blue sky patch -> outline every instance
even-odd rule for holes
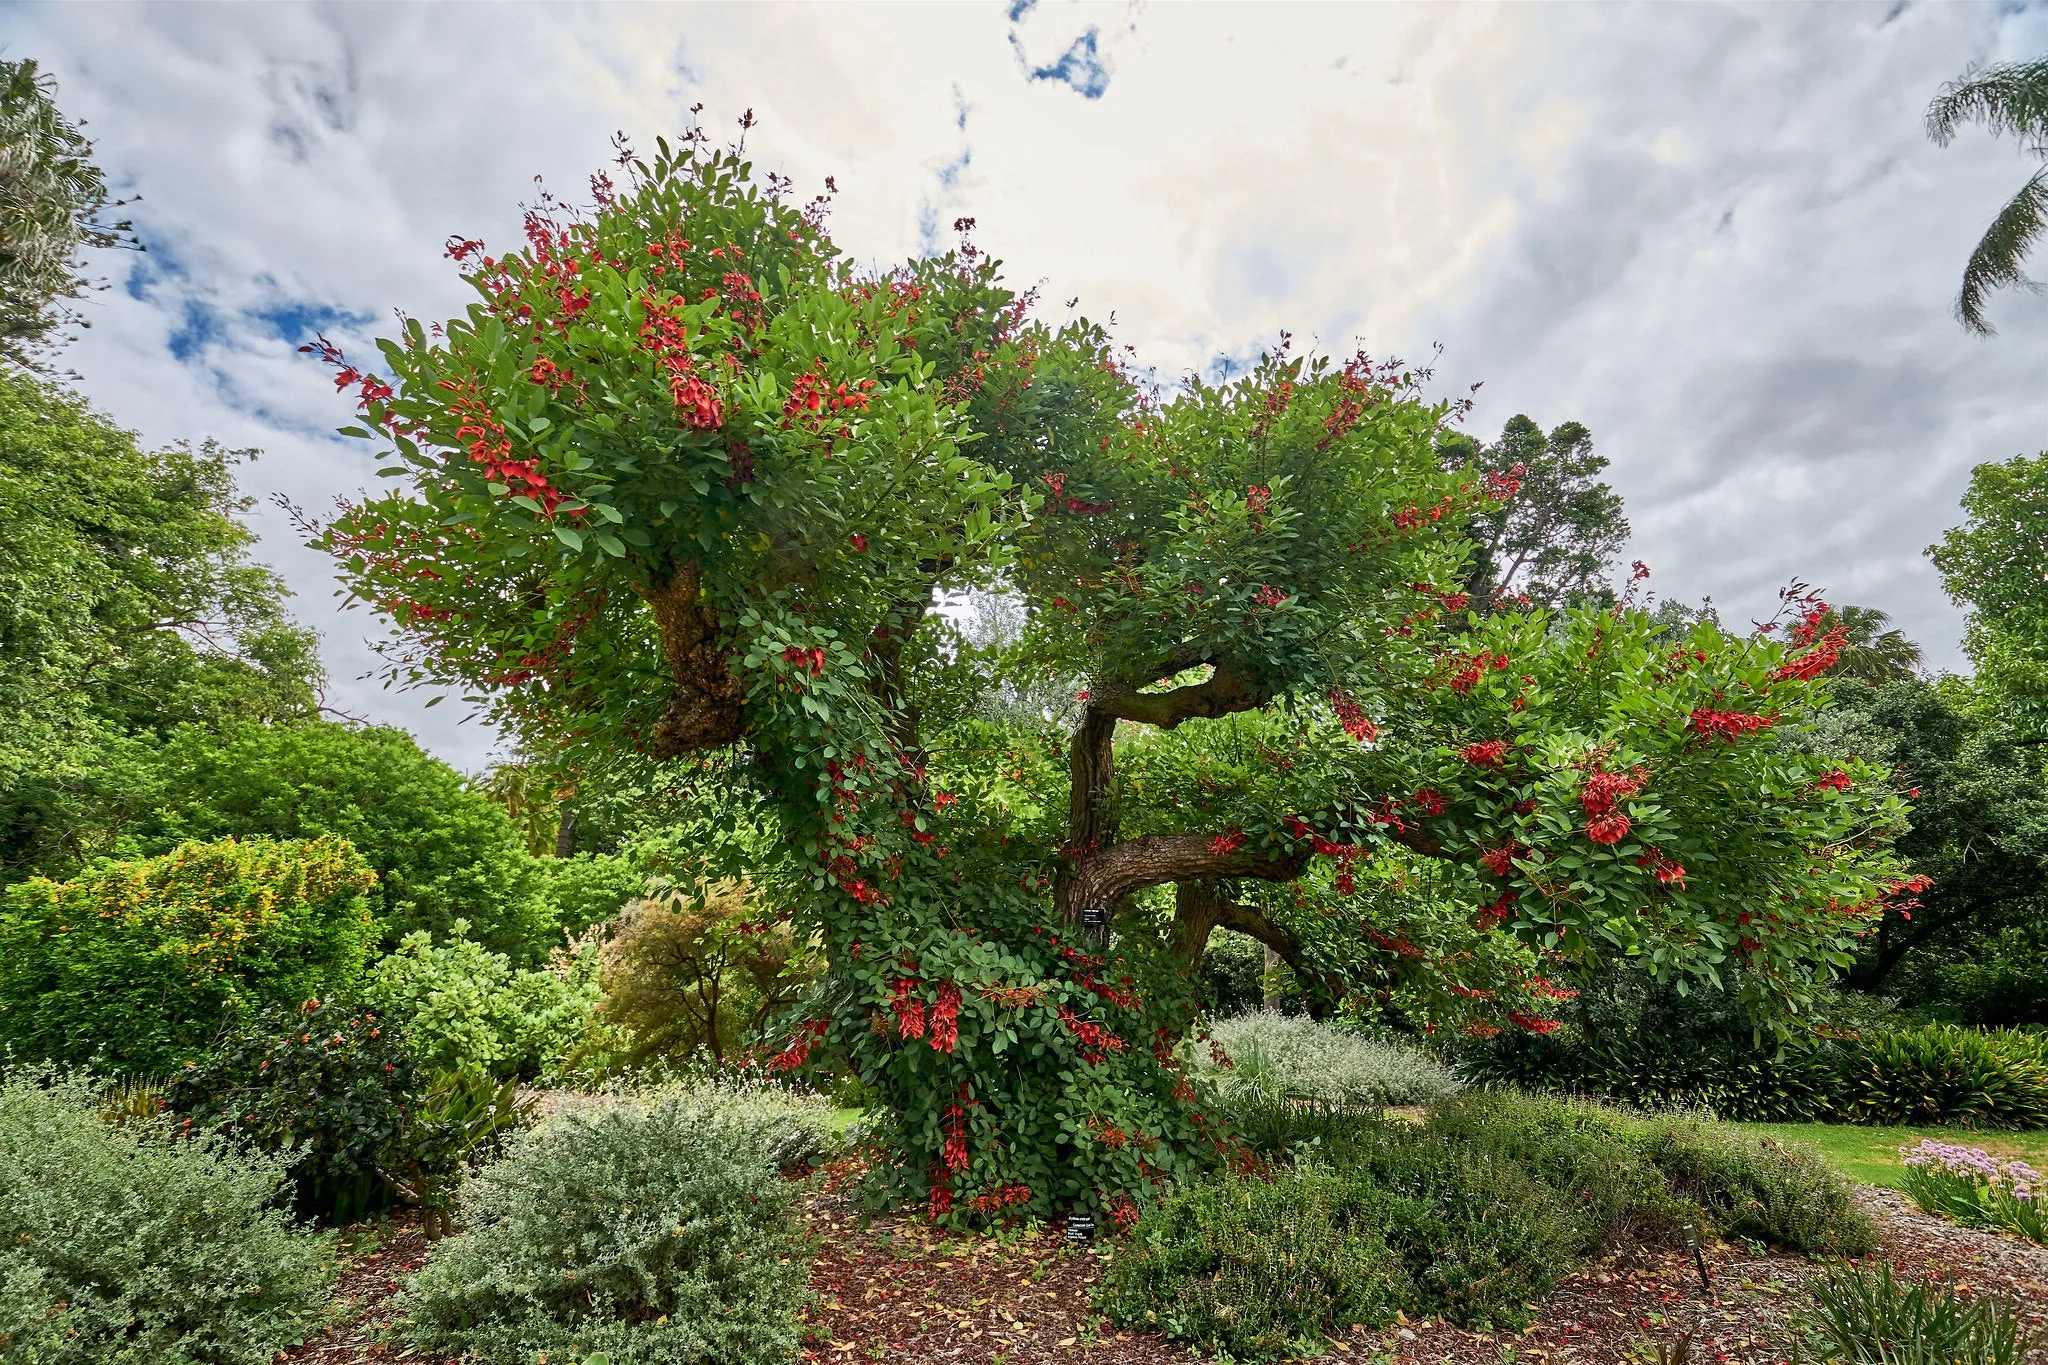
[[[1058,59],[1050,64],[1034,65],[1026,58],[1021,44],[1013,33],[1010,39],[1028,79],[1034,82],[1053,82],[1067,85],[1085,98],[1092,100],[1099,99],[1106,91],[1111,75],[1110,68],[1099,52],[1099,28],[1092,26],[1075,39]]]

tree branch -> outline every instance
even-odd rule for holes
[[[1183,881],[1176,886],[1176,909],[1171,933],[1170,952],[1189,975],[1199,969],[1210,936],[1216,928],[1228,928],[1247,935],[1274,951],[1287,963],[1305,987],[1313,1016],[1322,1019],[1329,1011],[1322,986],[1297,937],[1256,908],[1218,897],[1213,884],[1206,881]]]
[[[1091,692],[1089,705],[1119,719],[1125,719],[1170,730],[1191,718],[1218,718],[1230,714],[1259,709],[1272,701],[1272,692],[1255,687],[1223,666],[1217,666],[1207,680],[1159,693],[1142,693],[1118,681],[1101,683]]]
[[[1245,877],[1278,882],[1292,881],[1301,875],[1312,855],[1308,851],[1290,852],[1246,845],[1218,852],[1219,838],[1206,834],[1148,836],[1114,845],[1091,855],[1074,860],[1071,903],[1077,908],[1088,905],[1108,905],[1149,886],[1218,878]]]

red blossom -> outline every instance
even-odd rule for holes
[[[1689,725],[1702,737],[1717,736],[1725,742],[1732,742],[1741,736],[1772,726],[1775,718],[1732,711],[1700,708],[1694,710],[1689,717]]]
[[[927,1031],[926,1005],[917,993],[917,981],[905,978],[893,983],[892,1011],[895,1015],[899,1037],[906,1040],[926,1037]]]
[[[1361,743],[1375,741],[1380,734],[1375,723],[1366,716],[1362,707],[1346,693],[1337,688],[1331,688],[1326,695],[1342,726],[1348,736]]]
[[[1854,783],[1847,773],[1839,769],[1832,769],[1815,781],[1816,788],[1825,788],[1840,792],[1849,790]]]
[[[939,987],[937,1001],[930,1009],[930,1045],[936,1052],[951,1053],[955,1050],[958,1037],[957,1017],[961,1001],[960,989],[949,980]]]
[[[1548,1034],[1561,1027],[1560,1021],[1523,1013],[1511,1013],[1507,1016],[1517,1026],[1535,1034]]]
[[[1210,853],[1219,856],[1230,854],[1245,843],[1247,837],[1242,831],[1232,830],[1227,833],[1218,835],[1209,840],[1207,847]]]
[[[1616,844],[1627,835],[1632,825],[1628,817],[1616,812],[1590,820],[1586,828],[1587,837],[1593,842],[1604,846]]]
[[[1482,767],[1498,767],[1502,765],[1509,745],[1503,740],[1493,740],[1466,745],[1458,751],[1461,759],[1471,765]]]
[[[1641,768],[1625,773],[1597,771],[1590,776],[1580,794],[1580,802],[1588,814],[1596,817],[1610,814],[1619,800],[1638,795],[1647,777]]]
[[[1442,816],[1447,808],[1445,800],[1439,793],[1432,789],[1425,788],[1415,793],[1409,800],[1409,805],[1423,816],[1428,817]]]

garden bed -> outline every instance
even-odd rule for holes
[[[1049,1232],[1023,1232],[1007,1236],[945,1236],[916,1218],[882,1217],[863,1223],[851,1199],[827,1186],[806,1202],[815,1251],[803,1360],[825,1365],[872,1361],[1035,1365],[1149,1365],[1202,1358],[1161,1336],[1104,1329],[1091,1307],[1102,1266],[1097,1249],[1076,1249]],[[1631,1247],[1570,1275],[1546,1300],[1534,1326],[1525,1333],[1484,1333],[1426,1320],[1334,1340],[1322,1360],[1394,1361],[1406,1365],[1499,1365],[1510,1359],[1560,1363],[1642,1361],[1651,1345],[1694,1335],[1694,1359],[1704,1365],[1778,1365],[1789,1357],[1785,1324],[1815,1263],[1805,1257],[1722,1243],[1703,1248],[1714,1289],[1704,1295],[1689,1251]],[[1857,1198],[1879,1222],[1883,1255],[1904,1276],[1950,1278],[1961,1288],[2010,1296],[2036,1324],[2048,1316],[2048,1250],[2011,1237],[1956,1227],[1918,1211],[1893,1191],[1864,1186]],[[455,1365],[379,1342],[398,1288],[425,1251],[415,1221],[402,1216],[379,1226],[366,1251],[346,1257],[335,1293],[337,1322],[281,1358],[304,1365],[340,1365],[399,1360]]]
[[[811,1203],[811,1229],[819,1244],[805,1358],[821,1365],[859,1361],[1123,1364],[1201,1359],[1200,1355],[1159,1335],[1102,1330],[1090,1306],[1101,1261],[1046,1234],[1024,1234],[1011,1239],[938,1236],[916,1220],[881,1217],[864,1228],[850,1206],[837,1196],[821,1195]],[[1336,1339],[1321,1359],[1499,1365],[1506,1359],[1559,1362],[1641,1361],[1654,1344],[1694,1335],[1694,1360],[1715,1365],[1777,1365],[1788,1358],[1787,1317],[1800,1301],[1813,1260],[1739,1245],[1715,1244],[1703,1249],[1714,1289],[1703,1295],[1690,1251],[1635,1247],[1570,1275],[1545,1301],[1535,1324],[1525,1333],[1478,1333],[1431,1320]],[[1921,1213],[1890,1191],[1865,1189],[1858,1196],[1880,1224],[1883,1256],[1908,1278],[1949,1277],[1972,1292],[1995,1292],[2016,1299],[2032,1322],[2048,1316],[2048,1250],[2008,1237],[1958,1228]]]

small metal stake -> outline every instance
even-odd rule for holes
[[[1692,1224],[1684,1224],[1684,1230],[1694,1256],[1696,1267],[1704,1293],[1711,1293],[1711,1281],[1703,1255],[1698,1229]]]

